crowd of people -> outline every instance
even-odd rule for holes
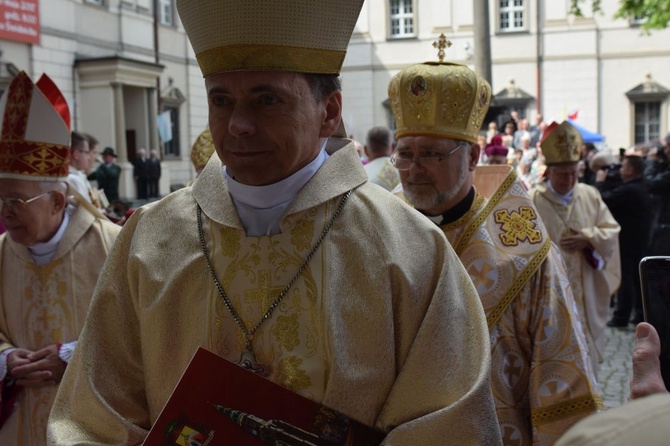
[[[640,320],[638,290],[632,270],[651,245],[661,254],[670,239],[669,134],[661,149],[609,158],[583,144],[578,130],[568,122],[532,125],[516,115],[500,135],[493,124],[482,130],[492,94],[488,82],[468,67],[445,61],[446,38],[435,43],[439,60],[407,66],[391,79],[388,92],[396,129],[373,127],[359,147],[345,135],[339,74],[363,0],[309,2],[287,9],[288,1],[177,0],[178,11],[203,74],[209,109],[209,126],[192,145],[192,160],[198,176],[191,184],[131,214],[122,228],[111,222],[102,199],[118,200],[119,167],[112,147],[102,150],[103,162],[93,171],[98,140],[72,130],[66,100],[47,75],[34,82],[23,72],[13,79],[0,104],[0,220],[7,230],[0,238],[0,445],[142,444],[198,347],[204,347],[238,365],[386,434],[384,445],[514,445],[587,444],[601,433],[596,428],[622,412],[604,410],[597,377],[607,325],[621,327]],[[648,411],[668,406],[668,396],[643,397],[665,391],[658,364],[660,342],[652,326],[641,322],[637,329],[631,397],[641,401],[621,409]],[[141,149],[132,171],[140,194],[148,199],[157,193],[150,165],[158,155]],[[33,155],[47,144],[51,147],[49,163]],[[653,238],[642,240],[643,228],[654,226]],[[614,318],[608,322],[612,295],[616,295]]]

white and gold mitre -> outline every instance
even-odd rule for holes
[[[582,137],[578,130],[568,122],[565,121],[560,124],[554,122],[545,129],[540,145],[543,154],[547,165],[566,163],[575,163],[579,161],[581,157],[581,147],[583,143]]]
[[[442,34],[440,42],[439,62],[429,62],[408,66],[393,77],[389,86],[389,95],[396,126],[396,137],[419,135],[434,136],[476,142],[491,99],[491,87],[487,81],[465,65],[442,61],[446,40]]]
[[[195,53],[203,75],[233,71],[285,71],[322,74],[339,74],[345,57],[348,44],[364,0],[178,0],[177,6],[180,17]]]

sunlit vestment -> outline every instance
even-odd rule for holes
[[[609,314],[610,297],[618,290],[621,278],[618,234],[620,227],[601,198],[597,188],[577,182],[574,188],[572,200],[567,206],[563,205],[557,195],[543,182],[530,191],[530,196],[543,219],[550,237],[557,242],[565,235],[580,233],[586,237],[593,248],[605,262],[604,267],[598,270],[589,264],[587,254],[581,251],[560,250],[566,266],[571,288],[585,328],[586,337],[595,371],[603,359],[605,340],[605,329]]]
[[[457,444],[498,444],[499,434],[490,387],[489,348],[483,311],[468,276],[439,229],[395,197],[369,184],[352,143],[332,155],[300,192],[281,219],[281,234],[247,238],[227,190],[219,159],[215,154],[193,187],[177,191],[153,205],[139,209],[127,223],[101,278],[86,328],[62,386],[49,423],[52,444],[67,445],[106,442],[124,444],[141,444],[197,347],[205,347],[232,361],[238,361],[244,346],[240,332],[214,286],[199,244],[196,216],[197,205],[202,206],[204,235],[215,271],[233,305],[247,326],[255,324],[273,299],[293,277],[347,191],[354,189],[324,242],[282,302],[254,336],[253,348],[258,361],[271,367],[269,379],[368,424],[389,431],[387,445],[441,444],[448,436]]]
[[[84,324],[89,304],[100,270],[120,228],[108,221],[96,218],[82,206],[74,211],[52,261],[40,267],[35,264],[27,248],[14,242],[7,232],[0,236],[0,351],[15,347],[37,350],[50,344],[67,343],[77,339]],[[36,446],[46,444],[46,426],[49,412],[58,387],[54,386],[35,389],[25,389],[20,393],[17,410],[0,430],[0,445]]]

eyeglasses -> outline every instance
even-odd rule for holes
[[[9,211],[15,211],[20,208],[28,204],[48,195],[54,191],[50,191],[45,193],[44,193],[35,197],[25,200],[18,198],[0,198],[0,211],[6,206]]]
[[[415,158],[409,150],[405,151],[406,150],[395,151],[391,157],[391,163],[399,170],[409,170],[412,164],[416,163],[425,168],[431,168],[436,167],[445,159],[449,157],[456,152],[462,147],[469,146],[469,143],[465,142],[460,142],[455,148],[448,152],[432,151],[428,151],[422,152],[420,156]]]

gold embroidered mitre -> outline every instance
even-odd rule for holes
[[[193,48],[203,75],[233,71],[284,71],[326,74],[339,74],[349,41],[364,0],[234,0],[177,0],[177,6],[180,17]]]
[[[192,146],[191,155],[191,160],[193,165],[196,170],[204,168],[215,150],[210,130],[207,127],[197,138]]]
[[[396,126],[396,139],[403,136],[420,135],[443,137],[472,142],[476,142],[491,99],[491,88],[487,81],[466,66],[447,62],[428,62],[409,66],[394,76],[389,84],[389,95]]]
[[[554,122],[545,129],[540,145],[546,164],[575,163],[579,161],[581,157],[581,147],[583,143],[582,137],[578,130],[568,122],[565,121],[560,124]]]
[[[69,173],[70,147],[70,115],[67,103],[59,89],[48,76],[44,75],[35,84],[23,70],[13,79],[0,99],[0,116],[2,117],[0,133],[0,178],[7,178],[38,181],[66,181]]]

